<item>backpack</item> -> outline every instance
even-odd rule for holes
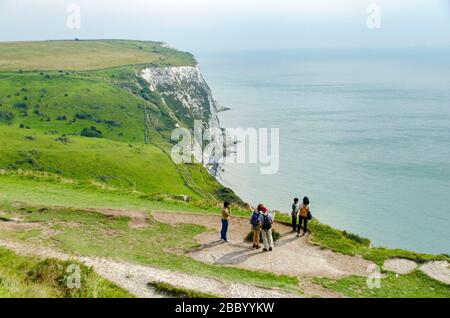
[[[300,214],[301,217],[306,217],[308,216],[308,212],[309,212],[308,206],[304,205],[302,205],[301,209],[299,214]]]
[[[255,211],[254,211],[251,217],[251,218],[250,222],[252,226],[256,226],[258,225],[259,217],[259,213],[258,213]]]
[[[263,218],[262,227],[263,230],[267,230],[271,229],[272,225],[270,220],[268,214],[263,214]]]

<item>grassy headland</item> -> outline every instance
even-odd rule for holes
[[[232,191],[223,187],[200,165],[176,165],[170,158],[170,135],[175,126],[188,127],[193,118],[186,118],[180,110],[164,102],[159,92],[149,90],[139,75],[143,67],[160,66],[192,66],[196,63],[191,54],[174,50],[156,42],[100,40],[96,41],[63,41],[0,43],[0,209],[3,218],[13,217],[42,226],[18,231],[0,227],[1,238],[36,243],[83,255],[107,257],[230,281],[284,289],[299,293],[298,282],[302,278],[204,263],[193,259],[183,253],[197,246],[195,236],[205,231],[204,227],[192,224],[173,226],[150,219],[148,227],[137,229],[127,227],[128,219],[121,217],[110,218],[91,209],[110,208],[150,212],[154,210],[215,214],[222,199],[240,202]],[[19,256],[0,248],[0,295],[16,297],[128,297],[127,293],[102,280],[91,271],[83,267],[87,284],[85,289],[74,294],[58,286],[59,272],[49,271],[51,279],[40,281],[26,275],[40,270],[45,263],[52,270],[60,262],[52,260],[44,261]],[[389,288],[372,293],[363,288],[364,278],[352,276],[337,280],[317,278],[316,283],[352,297],[412,297],[416,296],[437,297],[450,294],[448,286],[439,284],[422,273],[415,272],[398,278],[390,272],[385,280]],[[334,229],[315,220],[311,224],[311,241],[325,249],[348,255],[359,255],[380,265],[389,258],[406,258],[421,263],[431,260],[450,260],[447,255],[428,255],[401,250],[372,247],[369,240],[347,232]],[[249,212],[236,205],[233,215],[247,217]],[[281,222],[289,222],[289,217],[280,213],[277,217]],[[10,261],[19,266],[5,267]]]

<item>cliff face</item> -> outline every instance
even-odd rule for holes
[[[186,66],[180,66],[178,67],[152,67],[144,69],[141,75],[149,84],[149,88],[152,92],[156,92],[161,96],[162,100],[173,112],[180,122],[186,123],[190,129],[194,129],[194,120],[201,120],[204,131],[209,128],[215,128],[220,129],[220,123],[217,113],[221,108],[217,101],[215,101],[212,95],[211,90],[202,75],[198,67]],[[202,161],[209,172],[217,177],[221,169],[221,163],[223,154],[211,153],[202,153],[202,147],[198,146],[194,148],[194,154],[198,161]]]
[[[213,127],[219,129],[220,125],[217,113],[219,107],[218,103],[214,100],[210,89],[203,77],[198,67],[184,66],[179,67],[155,67],[147,68],[142,71],[142,76],[149,84],[150,90],[159,92],[164,102],[173,110],[177,117],[188,123],[192,129],[194,120],[202,120],[204,128]]]

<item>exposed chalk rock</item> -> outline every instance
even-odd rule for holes
[[[396,258],[394,259],[390,259],[385,261],[383,265],[383,267],[385,270],[393,272],[399,274],[407,274],[413,271],[417,268],[417,263],[413,261],[405,259]]]

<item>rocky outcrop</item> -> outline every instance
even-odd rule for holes
[[[201,120],[204,124],[204,128],[211,127],[215,127],[219,128],[220,124],[217,115],[218,110],[222,108],[213,98],[209,87],[203,77],[198,67],[185,66],[179,67],[153,67],[147,68],[142,71],[142,77],[148,82],[152,91],[158,91],[166,103],[177,115],[190,123],[196,120]]]
[[[163,101],[181,121],[186,123],[189,128],[193,129],[195,120],[200,120],[204,131],[210,128],[215,128],[220,130],[220,122],[217,113],[225,109],[213,98],[211,90],[206,82],[197,66],[180,66],[178,67],[151,67],[143,69],[141,75],[149,84],[149,89],[153,92],[157,92],[161,97]],[[205,166],[213,175],[218,176],[221,169],[221,163],[223,158],[223,154],[214,153],[202,154],[202,146],[196,148],[195,155],[198,159],[202,160]],[[198,142],[202,144],[200,140]]]

